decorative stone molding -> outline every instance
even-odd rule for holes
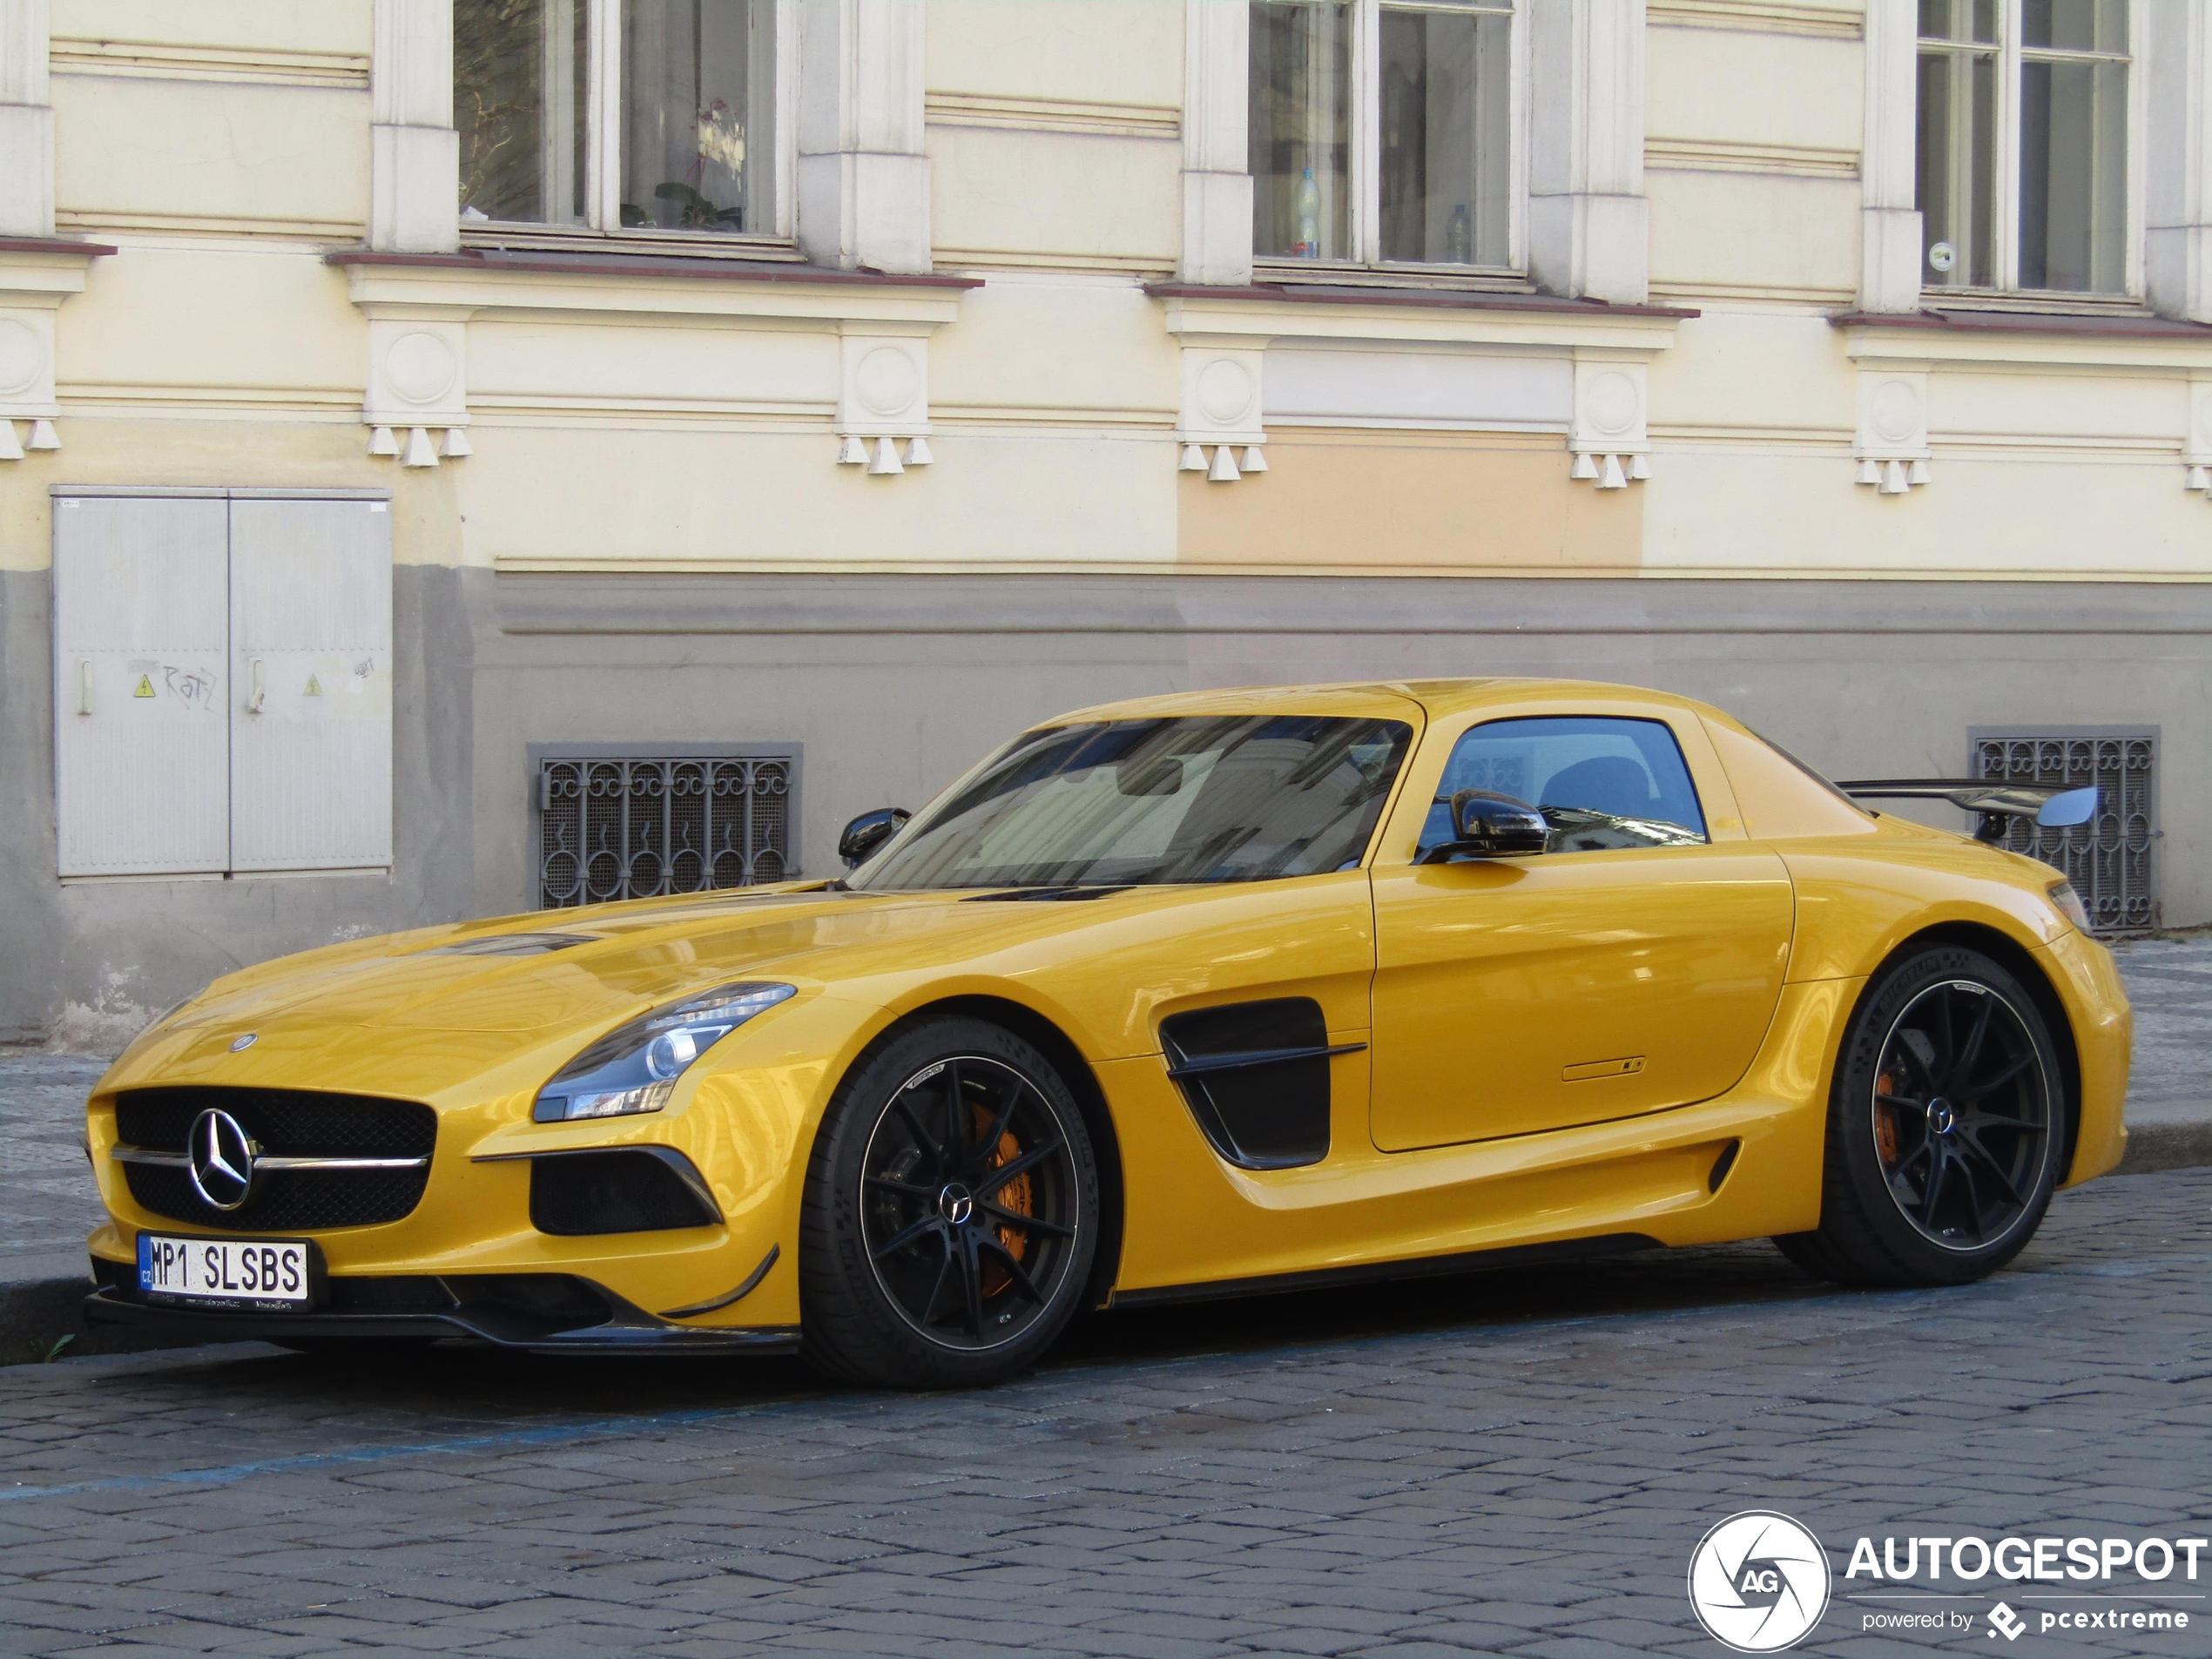
[[[1867,313],[1905,313],[1919,307],[1922,290],[1922,220],[1916,206],[1917,66],[1918,13],[1915,0],[1867,0],[1865,19],[1865,110],[1860,168],[1862,181],[1862,269],[1859,305]]]
[[[61,446],[57,421],[61,415],[56,398],[56,314],[69,296],[84,290],[91,259],[116,253],[115,247],[47,238],[0,238],[0,462],[23,460],[28,453],[57,450]]]
[[[1253,273],[1253,184],[1248,169],[1249,9],[1242,4],[1193,3],[1185,5],[1185,87],[1183,132],[1184,233],[1177,275],[1186,282],[1225,285],[1247,284]]]
[[[399,252],[443,252],[458,248],[458,136],[453,125],[453,0],[374,0],[371,63],[371,199],[368,246]]]
[[[2192,375],[2188,388],[2188,428],[2184,444],[2185,487],[2193,491],[2202,491],[2212,501],[2212,372]]]
[[[1179,470],[1205,472],[1211,482],[1236,482],[1245,473],[1265,473],[1262,392],[1264,350],[1238,338],[1226,344],[1201,336],[1186,336],[1183,341],[1181,400],[1177,430]],[[1204,452],[1210,445],[1214,452],[1210,464]]]
[[[2143,21],[2148,48],[2139,72],[2147,76],[2148,148],[2145,276],[2149,303],[2164,317],[2196,322],[2212,322],[2212,10],[2200,3],[2147,6]]]
[[[862,466],[869,476],[897,475],[907,468],[932,465],[927,388],[928,326],[917,326],[910,331],[886,332],[880,324],[840,325],[840,370],[837,414],[838,464]],[[903,462],[897,440],[906,439]]]
[[[1164,303],[1165,326],[1182,349],[1182,395],[1175,435],[1178,467],[1224,482],[1266,468],[1265,358],[1270,347],[1314,347],[1332,355],[1370,345],[1396,350],[1432,345],[1459,363],[1474,352],[1510,362],[1549,361],[1562,376],[1570,365],[1575,382],[1570,408],[1562,388],[1557,406],[1511,422],[1510,430],[1561,429],[1573,455],[1569,475],[1611,489],[1651,475],[1645,402],[1646,368],[1651,357],[1671,346],[1678,321],[1698,314],[1693,310],[1521,297],[1490,300],[1434,293],[1334,293],[1324,298],[1268,287],[1217,287],[1164,282],[1145,291]],[[1402,408],[1369,408],[1362,421],[1398,428],[1458,427],[1461,422],[1416,395]]]
[[[1571,479],[1592,481],[1599,490],[1619,489],[1651,476],[1646,411],[1646,360],[1593,348],[1575,353],[1574,406],[1568,436]]]
[[[54,116],[51,106],[49,9],[47,0],[0,0],[0,236],[51,238],[55,226]]]
[[[803,394],[806,408],[835,409],[836,458],[883,476],[931,463],[927,347],[934,330],[957,317],[960,294],[982,284],[972,278],[854,273],[791,265],[526,254],[406,254],[351,250],[327,255],[327,263],[346,271],[350,296],[368,320],[370,361],[362,417],[370,428],[370,452],[418,468],[469,455],[467,326],[475,320],[590,327],[645,317],[685,319],[701,327],[761,327],[838,338],[838,381],[809,381]]]
[[[404,468],[435,468],[442,458],[462,458],[472,453],[467,436],[466,309],[364,306],[368,317],[369,367],[362,420],[370,428],[369,455],[395,458]]]
[[[1858,377],[1858,423],[1853,451],[1858,484],[1874,486],[1881,495],[1903,495],[1913,487],[1930,482],[1927,402],[1929,374],[1923,368],[1884,368],[1862,369]]]
[[[2212,384],[2212,327],[2141,316],[2083,317],[1937,310],[1899,315],[1851,312],[1829,318],[1844,336],[1845,354],[1859,373],[1859,420],[1854,450],[1858,480],[1893,496],[1930,481],[1928,395],[1931,374],[1953,370],[1973,375],[2023,370],[2088,371],[2134,379],[2188,382],[2188,429],[2179,435],[2188,487],[2199,489],[2198,468],[2212,469],[2212,421],[2207,421],[2200,383]]]
[[[932,268],[930,222],[931,165],[925,151],[924,45],[927,8],[913,0],[814,0],[799,8],[799,37],[797,187],[799,244],[809,260],[828,267],[925,274]]]
[[[1529,0],[1531,85],[1544,91],[1533,99],[1529,115],[1530,161],[1527,243],[1528,270],[1540,287],[1553,294],[1640,304],[1649,294],[1649,205],[1644,192],[1645,91],[1645,0]]]

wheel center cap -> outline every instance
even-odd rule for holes
[[[1957,1115],[1952,1105],[1945,1099],[1939,1097],[1929,1102],[1926,1110],[1928,1126],[1932,1132],[1940,1135],[1951,1133],[1957,1123]]]
[[[938,1196],[937,1202],[941,1216],[954,1224],[958,1225],[966,1224],[973,1214],[974,1200],[968,1189],[958,1184],[950,1184],[942,1188]]]

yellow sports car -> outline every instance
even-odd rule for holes
[[[2112,963],[2058,871],[1986,844],[2010,815],[2081,822],[2096,798],[1979,779],[1846,785],[1866,795],[1940,795],[1986,814],[1977,839],[1870,812],[1718,710],[1648,691],[1553,680],[1472,680],[1228,691],[1150,698],[1076,712],[1015,738],[914,816],[885,808],[847,826],[844,878],[533,914],[337,945],[226,976],[144,1034],[91,1096],[89,1143],[111,1220],[91,1237],[97,1320],[165,1320],[313,1347],[354,1339],[468,1339],[540,1350],[799,1351],[832,1376],[903,1386],[983,1383],[1034,1361],[1079,1310],[1766,1237],[1811,1271],[1851,1283],[1951,1285],[1990,1273],[2024,1247],[2057,1188],[2109,1170],[2120,1158],[2131,1019]]]

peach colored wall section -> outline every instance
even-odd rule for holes
[[[1642,486],[1603,492],[1568,478],[1569,458],[1556,435],[1434,434],[1276,428],[1265,448],[1269,471],[1231,483],[1211,483],[1199,472],[1179,475],[1178,564],[1184,570],[1444,575],[1577,575],[1634,573],[1641,564]]]

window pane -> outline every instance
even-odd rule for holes
[[[2128,49],[2127,0],[2023,0],[2022,41],[2024,47],[2124,53]]]
[[[1991,287],[1997,145],[1996,109],[1997,64],[1994,54],[1936,51],[1921,52],[1919,65],[1917,204],[1923,216],[1924,254],[1922,281],[1927,287]]]
[[[1997,0],[1919,0],[1919,34],[1924,38],[1991,44],[1996,44]]]
[[[584,78],[587,66],[586,0],[455,0],[455,118],[459,135],[461,209],[462,218],[575,225],[583,221]]]
[[[1347,3],[1257,0],[1251,7],[1249,138],[1254,192],[1254,250],[1260,255],[1342,260],[1349,258],[1348,132],[1351,15]]]
[[[2117,62],[2028,62],[2021,67],[2020,282],[2024,287],[2114,293],[2125,290],[2127,68]]]
[[[1380,23],[1380,252],[1385,260],[1488,265],[1505,265],[1508,259],[1509,17],[1496,14],[1454,14],[1384,10]]]
[[[772,228],[770,192],[772,0],[624,0],[622,52],[621,217],[624,226],[728,233],[764,233]]]
[[[1556,853],[1704,843],[1708,838],[1697,796],[1671,730],[1658,721],[1590,717],[1551,717],[1493,721],[1474,726],[1455,744],[1423,830],[1421,852],[1452,840],[1449,799],[1460,789],[1481,789],[1541,807],[1550,828],[1547,850]]]

